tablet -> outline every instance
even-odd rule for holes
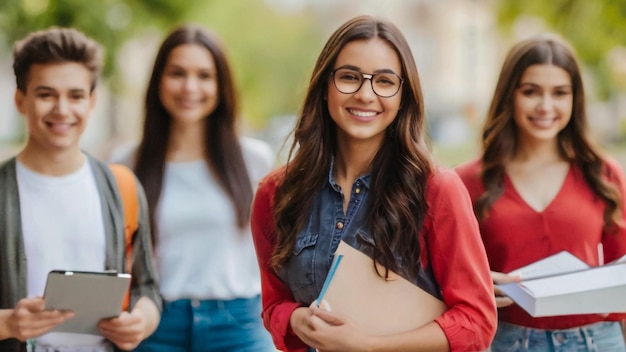
[[[71,310],[75,313],[75,317],[55,327],[52,331],[100,335],[97,325],[100,319],[118,316],[122,310],[123,301],[131,280],[131,275],[112,272],[94,272],[54,270],[48,273],[44,294],[45,308],[50,309]]]

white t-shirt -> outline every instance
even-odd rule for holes
[[[189,162],[171,162],[166,164],[161,196],[156,212],[156,219],[158,230],[158,242],[156,250],[156,257],[161,281],[161,292],[165,300],[174,300],[184,298],[207,299],[221,299],[248,298],[260,294],[260,281],[258,265],[249,227],[244,230],[237,228],[233,204],[208,168],[204,160]],[[275,156],[269,145],[264,142],[248,138],[240,138],[241,146],[251,182],[255,191],[259,180],[271,171],[275,164]]]
[[[48,272],[52,270],[103,271],[105,264],[105,235],[100,197],[91,168],[88,161],[77,171],[68,175],[53,177],[39,174],[28,169],[18,161],[17,166],[17,179],[20,201],[21,219],[28,275],[27,286],[29,297],[43,296]],[[61,333],[48,333],[36,339],[37,345],[62,346],[99,346],[104,341],[103,337],[94,335]]]

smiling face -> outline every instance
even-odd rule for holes
[[[558,133],[566,127],[572,116],[573,102],[573,94],[571,78],[567,71],[555,65],[543,64],[530,66],[526,69],[515,92],[515,105],[514,116],[515,122],[518,127],[518,135],[520,142],[524,143],[540,141],[556,141]]]
[[[366,142],[380,145],[384,138],[386,128],[393,122],[400,108],[402,88],[394,96],[386,98],[379,97],[373,90],[370,79],[366,79],[356,93],[344,94],[338,90],[333,81],[333,75],[328,78],[327,93],[327,102],[330,115],[337,126],[338,142]],[[379,38],[352,41],[344,46],[340,52],[332,69],[349,68],[367,74],[375,74],[385,72],[392,72],[400,76],[402,75],[402,67],[398,56],[391,45]]]
[[[204,121],[216,108],[218,101],[218,77],[213,57],[207,49],[199,45],[191,44],[184,44],[173,49],[168,56],[160,83],[159,90],[159,96],[164,107],[173,119],[173,124],[195,124]]]
[[[28,79],[25,92],[17,90],[15,94],[15,101],[18,111],[26,118],[29,134],[26,149],[46,153],[57,151],[64,151],[72,149],[80,152],[79,140],[86,127],[90,115],[95,104],[95,93],[91,91],[93,75],[83,64],[72,62],[50,64],[33,64],[29,70]]]

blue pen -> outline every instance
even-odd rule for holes
[[[332,264],[328,274],[322,288],[320,293],[317,299],[316,298],[317,306],[319,307],[333,278],[337,269],[337,268],[343,257],[343,255],[338,253],[335,257],[335,259]]]

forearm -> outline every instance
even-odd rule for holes
[[[138,310],[140,311],[145,320],[144,331],[144,339],[151,335],[155,331],[158,326],[160,319],[160,312],[158,308],[154,302],[149,298],[144,296],[139,299],[133,308],[133,311]]]
[[[14,310],[10,309],[3,309],[1,310],[0,311],[0,340],[8,339],[13,337],[11,331],[10,327],[9,322],[10,317]]]
[[[368,339],[367,346],[364,346],[366,351],[403,351],[438,352],[446,352],[451,350],[447,339],[443,331],[437,323],[432,322],[415,330],[398,334],[379,336],[372,336]]]

